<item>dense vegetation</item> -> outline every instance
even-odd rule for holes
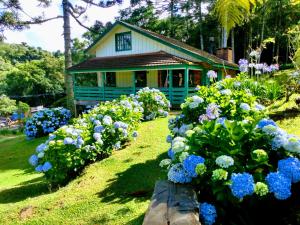
[[[53,54],[39,48],[31,47],[25,44],[12,44],[0,43],[0,94],[4,94],[18,100],[30,103],[31,105],[44,104],[48,105],[52,102],[47,100],[47,98],[64,92],[63,84],[64,58],[59,53]]]

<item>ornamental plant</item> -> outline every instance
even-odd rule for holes
[[[253,203],[270,198],[281,200],[289,199],[292,194],[292,185],[300,181],[300,162],[299,158],[300,148],[300,139],[284,131],[273,121],[267,118],[264,107],[256,103],[256,98],[246,90],[228,88],[219,83],[214,86],[208,87],[201,87],[196,95],[187,99],[182,106],[182,114],[170,120],[169,125],[172,134],[166,140],[172,145],[168,152],[169,158],[167,162],[166,158],[161,165],[167,169],[168,180],[175,183],[192,183],[200,194],[200,215],[204,224],[214,224],[217,219],[217,214],[225,215],[226,208],[222,208],[230,204],[234,206],[242,206],[242,202],[249,200]]]
[[[49,182],[53,184],[64,184],[78,175],[86,165],[109,156],[113,149],[118,150],[129,140],[137,137],[136,129],[142,117],[143,108],[140,105],[140,103],[128,97],[121,97],[120,99],[100,104],[89,112],[74,120],[72,125],[63,126],[53,133],[49,135],[49,139],[44,143],[40,145],[36,148],[36,153],[29,158],[29,163],[34,166],[36,171],[44,173]]]
[[[144,88],[139,90],[135,96],[134,97],[138,102],[142,103],[142,107],[144,108],[144,119],[147,120],[152,120],[156,118],[157,117],[166,117],[168,116],[168,112],[170,108],[170,103],[167,99],[164,94],[157,89],[151,89],[147,87]]]
[[[71,117],[71,112],[67,109],[60,107],[59,108],[47,109],[42,110],[37,112],[30,118],[26,121],[25,128],[25,133],[28,139],[44,136],[52,132],[53,132],[60,127],[66,125],[70,119]]]
[[[235,119],[240,120],[253,120],[253,118],[263,118],[265,113],[265,107],[260,104],[256,101],[256,97],[252,95],[250,91],[246,91],[241,89],[234,89],[224,88],[219,82],[209,87],[205,86],[199,87],[196,95],[187,98],[185,102],[181,105],[182,113],[175,118],[169,120],[169,128],[174,136],[185,136],[186,131],[191,129],[198,124],[202,124],[206,121],[209,121],[217,119],[218,123],[224,124],[225,119],[231,120]],[[235,80],[231,78],[225,80]]]

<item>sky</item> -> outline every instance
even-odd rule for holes
[[[28,29],[21,31],[5,31],[5,35],[6,39],[5,42],[10,43],[20,43],[25,42],[31,46],[40,47],[43,49],[53,52],[59,50],[63,51],[64,47],[63,36],[63,23],[62,19],[57,19],[38,25],[31,25],[30,29]],[[86,20],[81,20],[85,25],[89,26],[93,25],[95,20],[98,20],[104,23],[110,21],[114,21],[114,17],[118,16],[118,11],[129,6],[129,0],[124,0],[124,3],[120,6],[115,6],[108,8],[92,7],[88,9],[86,14],[89,18]],[[41,13],[45,13],[45,18],[54,17],[62,14],[61,7],[61,0],[53,0],[51,7],[44,9],[40,7],[37,7],[37,2],[30,0],[20,0],[25,13],[27,14],[22,15],[23,19],[28,20],[29,16],[34,16],[41,15]],[[71,20],[71,38],[80,38],[82,34],[87,30],[76,23],[72,18]],[[78,2],[78,0],[71,0],[71,2]]]

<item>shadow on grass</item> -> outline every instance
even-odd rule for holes
[[[102,202],[117,203],[125,203],[130,201],[134,199],[138,201],[144,201],[148,199],[152,196],[153,191],[156,180],[163,179],[165,178],[165,174],[163,170],[158,166],[161,160],[167,157],[167,153],[163,153],[154,160],[149,160],[144,163],[135,164],[126,170],[117,174],[116,173],[117,178],[109,180],[106,188],[102,191],[97,194],[101,199]]]
[[[0,204],[20,202],[19,201],[38,196],[45,194],[50,192],[49,191],[47,183],[45,182],[43,177],[39,177],[22,183],[20,184],[22,185],[0,191]]]

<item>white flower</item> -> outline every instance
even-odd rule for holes
[[[170,163],[171,165],[172,160],[170,159],[164,159],[160,162],[159,166],[162,167],[169,167]]]
[[[217,165],[223,168],[227,168],[233,165],[234,165],[234,160],[231,156],[223,155],[218,157],[217,157],[216,161],[215,161]]]
[[[188,152],[182,152],[179,157],[180,162],[182,162],[189,156]]]

